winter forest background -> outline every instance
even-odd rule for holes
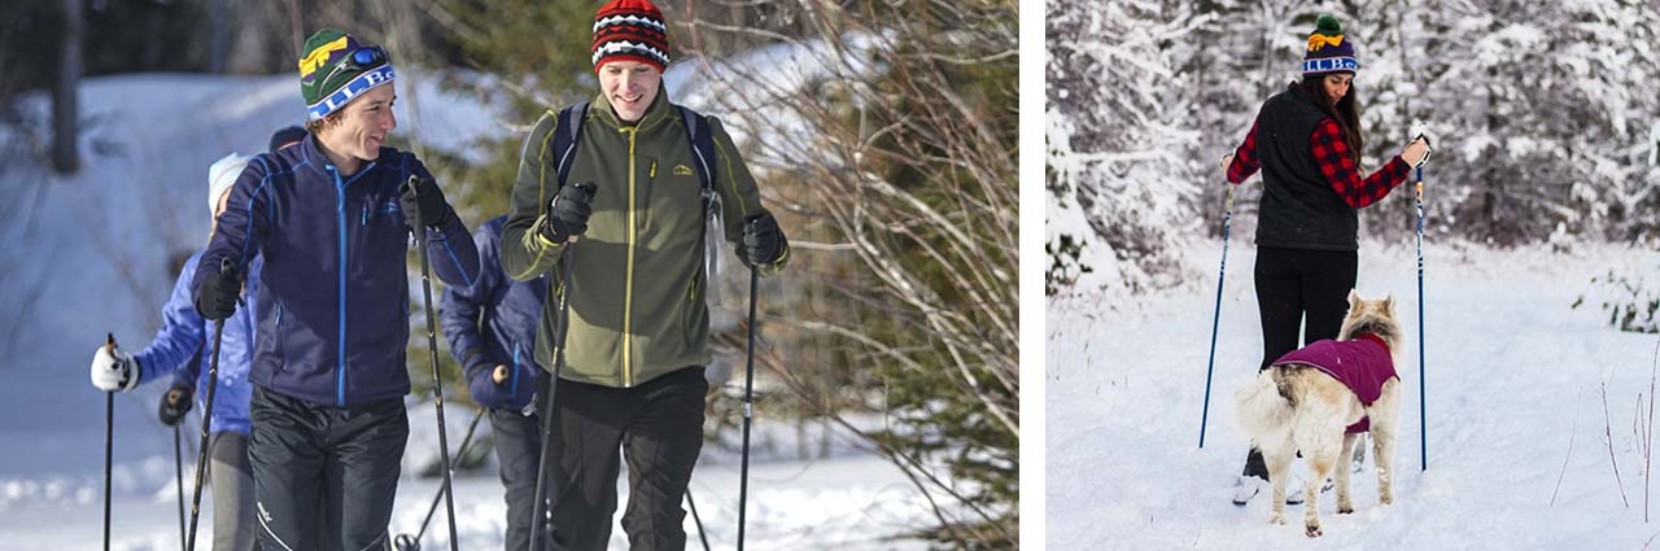
[[[1199,240],[1219,239],[1227,186],[1216,161],[1240,143],[1264,100],[1291,81],[1318,12],[1332,12],[1355,42],[1362,67],[1355,80],[1366,141],[1363,165],[1369,170],[1398,152],[1419,127],[1433,138],[1436,152],[1425,168],[1426,243],[1457,241],[1491,248],[1566,247],[1581,241],[1624,243],[1648,252],[1660,247],[1660,99],[1653,84],[1660,75],[1660,6],[1650,0],[1506,1],[1502,0],[1106,2],[1050,0],[1047,23],[1046,152],[1048,218],[1046,287],[1048,294],[1103,292],[1122,296],[1175,285],[1216,269],[1194,264],[1186,253]],[[1643,270],[1610,271],[1594,279],[1563,282],[1584,288],[1583,308],[1600,308],[1621,329],[1655,332],[1660,295],[1660,266],[1651,260]],[[1411,194],[1398,192],[1361,213],[1362,236],[1409,244],[1417,221]],[[1237,243],[1250,241],[1260,187],[1254,179],[1238,189],[1232,232]]]
[[[1647,549],[1657,542],[1653,452],[1655,390],[1660,368],[1660,97],[1653,84],[1660,75],[1660,5],[1652,0],[1164,1],[1046,1],[1045,176],[1046,230],[1045,453],[1047,544],[1055,549]],[[1272,525],[1266,492],[1237,507],[1233,502],[1248,443],[1236,427],[1233,394],[1256,377],[1263,344],[1253,270],[1260,175],[1233,189],[1231,236],[1222,238],[1229,190],[1217,161],[1242,141],[1264,100],[1294,80],[1317,15],[1336,14],[1362,65],[1354,81],[1366,144],[1361,165],[1368,172],[1397,153],[1420,129],[1431,137],[1436,151],[1423,168],[1425,225],[1421,253],[1416,246],[1417,205],[1409,183],[1361,212],[1358,291],[1370,297],[1393,293],[1406,338],[1395,361],[1404,391],[1391,480],[1396,501],[1384,507],[1373,473],[1375,453],[1353,479],[1355,511],[1337,515],[1334,491],[1285,510],[1291,526]],[[1305,538],[1298,519],[1309,510],[1321,512],[1325,536]],[[1293,466],[1293,481],[1305,470],[1306,458]]]
[[[786,276],[762,282],[756,416],[776,425],[769,452],[807,465],[848,453],[845,444],[886,459],[919,497],[910,525],[884,534],[836,534],[958,548],[1014,548],[1018,539],[1017,196],[1016,192],[1018,13],[1016,2],[663,2],[676,62],[665,79],[672,99],[721,118],[733,134],[798,253]],[[181,262],[207,235],[194,213],[207,162],[231,150],[262,151],[271,128],[213,128],[224,106],[292,104],[292,125],[302,122],[294,63],[306,34],[332,25],[389,48],[400,70],[400,120],[391,145],[420,153],[471,227],[504,211],[523,136],[543,112],[596,93],[589,51],[595,1],[481,0],[248,1],[230,0],[15,0],[0,4],[0,204],[10,266],[36,256],[42,235],[80,235],[79,216],[30,215],[55,192],[93,198],[136,190],[140,201],[118,207],[122,219],[85,230],[95,236],[150,239],[155,249],[88,252],[103,267],[81,275],[148,316],[123,339],[138,340],[159,326],[158,309]],[[715,314],[716,375],[729,381],[711,400],[705,456],[729,457],[737,448],[744,345],[747,273],[728,259],[720,311]],[[40,369],[35,318],[64,303],[57,274],[8,270],[0,275],[0,357],[8,358],[0,373]],[[411,339],[410,368],[417,402],[431,396],[424,339]],[[111,109],[106,89],[124,84],[137,94],[159,94],[154,104]],[[440,350],[449,398],[465,406],[467,394],[447,350]],[[154,120],[146,113],[152,105],[183,103],[199,121]],[[140,74],[163,77],[189,94],[141,88]],[[192,162],[164,168],[181,143],[218,145],[182,153]],[[54,492],[8,478],[17,499]],[[209,127],[207,137],[173,134],[184,121]],[[424,333],[424,313],[411,314],[412,335]],[[118,181],[100,177],[111,166],[127,167]],[[158,180],[163,173],[191,175],[181,183]],[[825,500],[801,499],[797,516]],[[238,90],[241,96],[214,98],[208,90]],[[187,208],[157,197],[189,197]],[[412,426],[433,423],[412,411]],[[435,82],[440,94],[415,93]]]

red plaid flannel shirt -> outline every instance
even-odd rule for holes
[[[1384,198],[1396,187],[1405,182],[1410,172],[1410,166],[1397,155],[1369,176],[1361,178],[1339,127],[1333,119],[1322,120],[1311,137],[1312,154],[1317,165],[1334,190],[1352,208],[1363,208]],[[1256,139],[1257,127],[1254,123],[1245,140],[1237,149],[1225,175],[1230,183],[1239,184],[1261,168],[1256,152]]]

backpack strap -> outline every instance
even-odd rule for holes
[[[684,106],[674,105],[681,117],[698,163],[698,172],[701,184],[705,194],[714,192],[714,182],[713,162],[715,158],[714,147],[711,128],[700,114]]]
[[[710,231],[721,232],[720,221],[722,214],[720,198],[714,187],[714,162],[716,158],[711,127],[701,114],[683,106],[675,105],[687,132],[697,164],[697,172],[700,180],[703,216],[702,239],[704,250],[704,274],[707,300],[718,304],[718,287],[712,283],[719,273],[720,250],[718,245],[710,245]]]
[[[580,143],[583,125],[589,105],[586,100],[563,108],[557,116],[553,146],[559,189],[565,185],[570,172],[575,151]]]

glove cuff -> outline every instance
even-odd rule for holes
[[[140,362],[135,358],[129,355],[122,354],[116,358],[126,365],[125,377],[121,382],[121,391],[130,391],[136,388],[139,384],[142,378],[142,370]]]
[[[433,229],[440,229],[446,225],[453,214],[453,209],[448,203],[444,203],[443,207],[439,209],[435,220],[428,221],[423,220],[424,225],[428,228]]]

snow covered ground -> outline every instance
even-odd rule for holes
[[[1231,488],[1248,448],[1232,424],[1232,393],[1255,374],[1262,347],[1251,273],[1255,250],[1236,236],[1228,263],[1206,445],[1197,449],[1220,243],[1212,239],[1188,255],[1192,265],[1210,268],[1181,287],[1110,306],[1100,294],[1079,293],[1050,303],[1047,322],[1047,541],[1051,549],[1470,549],[1646,549],[1660,534],[1660,502],[1645,521],[1644,463],[1635,431],[1639,397],[1651,395],[1657,336],[1615,332],[1595,306],[1569,309],[1593,276],[1615,267],[1654,269],[1657,252],[1610,245],[1580,246],[1568,254],[1533,250],[1497,251],[1431,241],[1426,260],[1428,470],[1420,472],[1417,280],[1413,246],[1362,243],[1359,289],[1365,295],[1396,294],[1410,339],[1401,368],[1407,388],[1393,507],[1379,508],[1372,468],[1354,478],[1356,513],[1336,516],[1334,493],[1319,501],[1326,536],[1310,542],[1302,535],[1300,505],[1286,508],[1292,525],[1270,526],[1266,493],[1242,508],[1230,504]],[[1617,484],[1605,431],[1609,432],[1623,487]],[[1606,382],[1608,422],[1599,389]],[[1646,493],[1660,500],[1660,486]]]
[[[206,168],[228,151],[262,152],[273,129],[298,122],[303,110],[293,77],[216,77],[189,75],[130,75],[89,79],[81,90],[83,169],[69,178],[51,174],[24,152],[47,138],[0,127],[0,266],[0,418],[0,550],[76,550],[101,548],[104,415],[104,395],[91,388],[86,374],[92,353],[110,331],[128,349],[145,345],[159,325],[159,308],[177,275],[167,258],[188,253],[206,243]],[[845,440],[827,460],[803,461],[783,453],[761,453],[752,466],[746,545],[754,549],[886,549],[919,547],[915,542],[893,542],[886,539],[932,521],[925,502],[899,470]],[[156,422],[157,384],[115,397],[114,549],[133,551],[179,549],[172,434]],[[471,155],[475,139],[504,131],[495,111],[468,94],[443,92],[430,80],[408,70],[400,72],[397,137],[414,135],[424,146]],[[731,454],[708,446],[691,485],[713,546],[730,549],[735,540],[738,462]],[[493,466],[457,480],[458,526],[464,549],[499,548],[505,509]],[[392,527],[394,533],[414,533],[431,502],[436,480],[416,478],[406,470]],[[411,409],[411,456],[432,455],[420,443],[436,440],[430,409]],[[789,428],[761,420],[757,445],[792,451]],[[423,542],[426,549],[447,548],[441,512]],[[209,538],[211,501],[205,496],[200,544]],[[449,410],[451,427],[464,427],[470,412]],[[43,97],[24,110],[44,118]],[[196,438],[187,434],[187,464]],[[460,443],[459,428],[450,437],[452,446]]]

